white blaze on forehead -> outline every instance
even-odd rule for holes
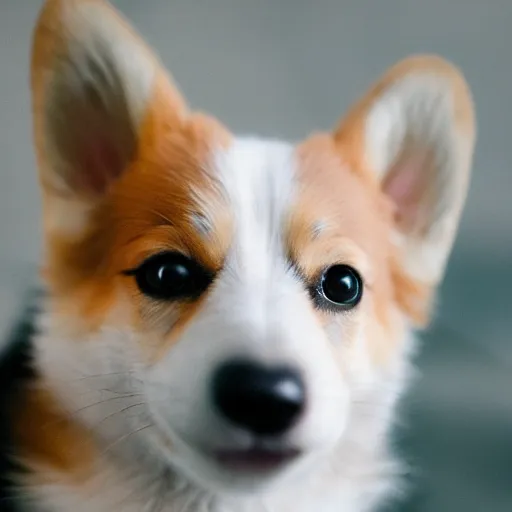
[[[238,277],[259,283],[269,278],[276,266],[282,267],[286,260],[286,250],[284,246],[283,233],[287,216],[293,199],[295,185],[294,178],[295,172],[294,151],[293,146],[282,142],[261,140],[250,138],[237,139],[226,152],[220,155],[217,161],[221,181],[227,195],[227,199],[233,216],[234,226],[233,242],[227,263],[227,270],[236,270]]]

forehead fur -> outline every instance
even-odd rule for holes
[[[303,142],[297,149],[298,160],[297,179],[300,185],[298,198],[295,205],[292,220],[294,228],[292,245],[298,244],[303,246],[302,250],[309,246],[319,246],[337,238],[339,243],[341,237],[352,242],[353,249],[346,249],[352,252],[357,251],[366,253],[368,257],[377,258],[376,264],[381,263],[388,250],[388,230],[391,219],[391,211],[390,206],[379,190],[371,175],[365,175],[352,168],[332,137],[328,135],[316,135]],[[320,250],[317,259],[322,254],[325,250]]]
[[[170,111],[167,117],[165,95],[159,100],[152,103],[141,131],[138,157],[98,208],[91,213],[85,228],[80,234],[53,233],[49,235],[49,253],[47,277],[59,296],[77,298],[81,313],[88,312],[98,319],[114,305],[123,270],[134,268],[147,257],[160,251],[175,250],[191,256],[210,269],[217,270],[225,266],[248,286],[270,287],[276,268],[286,272],[289,264],[295,264],[305,276],[312,278],[325,267],[338,263],[350,264],[360,271],[375,297],[378,312],[384,320],[387,305],[399,295],[394,286],[400,279],[393,280],[393,251],[390,239],[391,208],[371,176],[352,169],[334,139],[328,135],[317,135],[294,147],[284,143],[254,139],[234,139],[214,120],[201,116],[193,116],[178,123]],[[189,319],[199,310],[195,307],[181,310],[183,318]],[[67,308],[74,302],[66,300]]]
[[[233,237],[230,252],[227,256],[226,265],[233,271],[247,284],[251,283],[257,288],[269,285],[268,281],[278,268],[282,270],[288,256],[283,236],[288,218],[290,206],[296,193],[296,160],[292,146],[282,142],[263,140],[252,138],[242,138],[236,140],[227,151],[220,153],[217,163],[222,183],[229,201],[229,206],[233,220]]]

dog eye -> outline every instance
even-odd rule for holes
[[[211,274],[194,261],[179,253],[169,252],[150,257],[137,268],[128,273],[134,275],[137,285],[142,293],[152,298],[162,300],[173,300],[198,297],[208,286],[212,279]]]
[[[328,301],[338,306],[342,306],[346,308],[353,308],[359,303],[362,297],[363,287],[362,279],[356,270],[349,266],[348,265],[335,265],[327,269],[323,274],[321,278],[320,289],[322,295]]]

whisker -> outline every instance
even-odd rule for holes
[[[64,423],[77,416],[81,412],[91,408],[111,401],[118,400],[125,398],[132,398],[144,395],[143,393],[136,393],[128,395],[121,396],[111,397],[88,405],[73,411],[71,411],[67,414],[66,414],[61,418],[51,421],[47,422],[44,426],[54,426],[59,424]]]
[[[109,377],[109,376],[124,375],[128,376],[137,373],[133,370],[130,370],[126,371],[112,372],[96,374],[84,375],[83,377],[73,380],[73,382],[77,382],[85,380],[92,378]]]
[[[145,425],[122,436],[117,439],[113,442],[108,445],[102,452],[103,456],[105,454],[113,448],[120,443],[125,441],[132,436],[148,428],[153,427],[153,423],[148,423],[150,424]]]
[[[139,403],[132,404],[128,406],[123,408],[120,410],[110,414],[105,417],[92,428],[96,430],[99,426],[110,418],[111,418],[119,414],[119,415],[135,407],[142,406],[146,405],[145,402],[137,402]]]
[[[126,392],[118,391],[113,390],[109,388],[99,388],[101,389],[91,391],[91,392],[100,391],[108,392],[119,396],[122,397],[122,396],[126,396]],[[141,395],[144,393],[136,393]]]
[[[119,400],[127,398],[133,398],[138,396],[142,396],[145,394],[141,393],[135,393],[131,394],[125,395],[120,396],[110,397],[106,399],[98,401],[83,407],[71,412],[71,416],[74,416],[79,413],[96,406],[116,400]]]

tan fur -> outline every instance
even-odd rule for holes
[[[390,279],[390,265],[393,255],[393,249],[389,237],[392,224],[391,206],[375,184],[375,180],[349,166],[349,159],[340,148],[330,134],[311,137],[299,147],[301,195],[292,215],[294,221],[289,235],[294,256],[303,271],[309,276],[314,276],[325,268],[338,263],[351,264],[360,271],[365,282],[366,293],[371,297],[371,316],[375,315],[379,324],[390,331],[385,338],[392,338],[391,325],[391,313],[396,294],[396,282]],[[314,223],[319,219],[323,226],[312,240],[311,235]],[[383,352],[381,347],[373,346],[375,354]],[[382,342],[382,337],[374,337],[374,345]],[[393,349],[392,343],[388,348],[388,352]]]

